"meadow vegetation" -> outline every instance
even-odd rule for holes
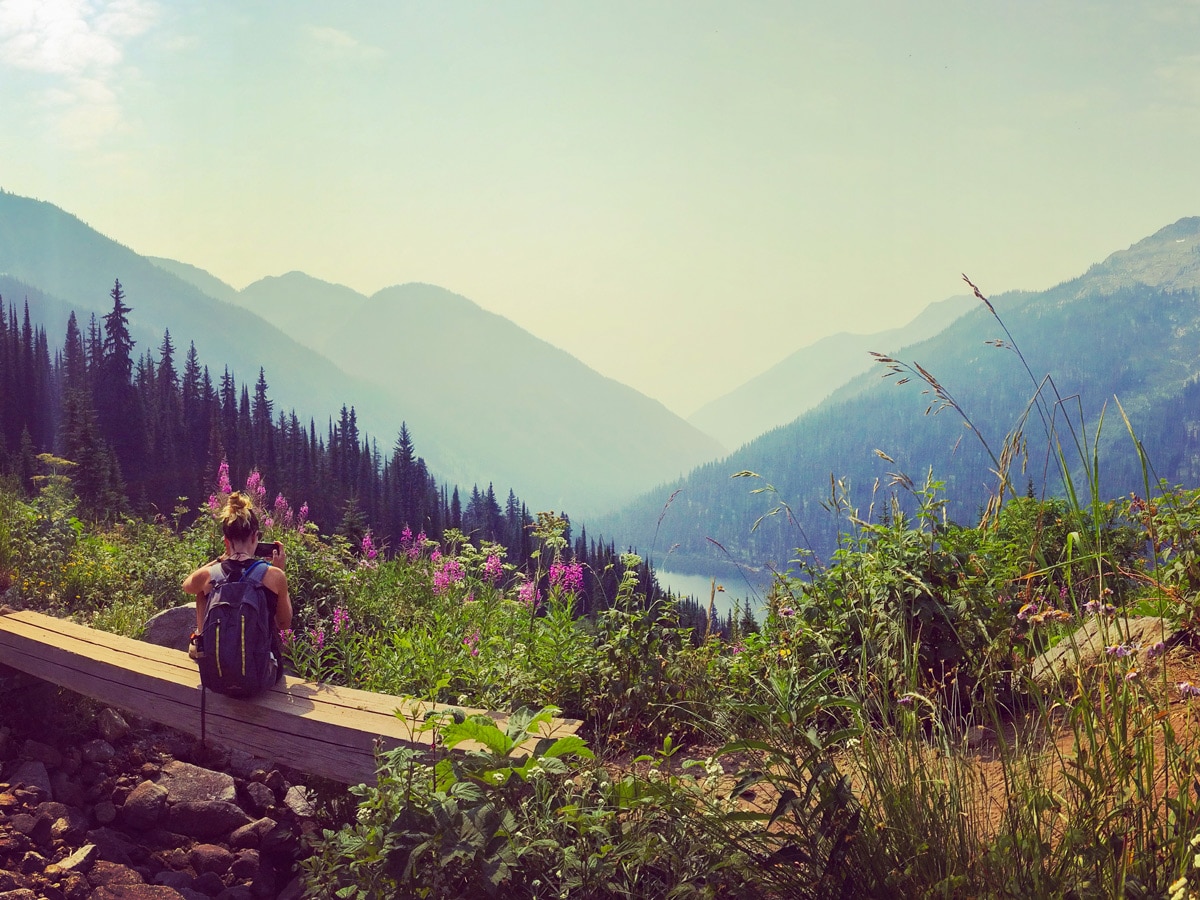
[[[1170,897],[1200,896],[1200,753],[1196,725],[1200,670],[1192,645],[1200,593],[1200,489],[1158,483],[1134,439],[1146,480],[1137,496],[1096,498],[1098,460],[1080,422],[1071,423],[1041,385],[1029,409],[1041,421],[1064,487],[1057,498],[1014,492],[1007,476],[1018,439],[994,455],[1000,485],[978,524],[950,521],[941,484],[900,474],[860,506],[835,482],[827,504],[843,518],[842,542],[828,561],[798,551],[792,569],[775,579],[759,628],[725,636],[681,625],[670,597],[647,607],[635,599],[641,561],[629,553],[604,607],[579,616],[575,601],[585,573],[570,555],[562,519],[543,513],[533,527],[534,569],[517,570],[502,548],[451,530],[437,542],[406,532],[394,548],[322,535],[280,506],[266,537],[286,544],[296,617],[286,642],[293,668],[304,677],[472,707],[514,711],[505,732],[488,720],[449,716],[426,723],[447,750],[467,740],[486,749],[423,755],[403,749],[380,755],[378,783],[329,800],[329,827],[311,840],[305,871],[313,897],[379,897]],[[68,464],[45,456],[37,494],[30,498],[11,483],[0,490],[0,592],[9,606],[32,606],[132,636],[153,611],[179,602],[182,576],[222,547],[212,517],[93,525],[77,515]],[[580,735],[517,750],[551,713],[584,720]],[[921,369],[918,378],[948,407],[954,401]]]

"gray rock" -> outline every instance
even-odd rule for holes
[[[168,762],[164,767],[158,783],[168,791],[168,802],[172,804],[181,802],[223,801],[233,803],[236,799],[236,787],[233,777],[227,774],[177,761]]]
[[[0,900],[39,900],[38,894],[33,890],[26,888],[19,888],[14,890],[0,893]]]
[[[1150,663],[1147,653],[1158,642],[1170,642],[1178,630],[1172,623],[1157,617],[1113,617],[1093,615],[1067,640],[1060,641],[1033,661],[1032,674],[1039,684],[1047,686],[1074,679],[1087,676],[1089,672],[1109,659],[1106,647],[1121,644],[1136,650],[1135,658],[1141,663]]]
[[[62,772],[69,776],[75,776],[80,770],[82,762],[82,755],[78,748],[72,747],[64,752],[61,767]]]
[[[98,860],[98,848],[95,844],[86,843],[71,854],[57,863],[60,870],[85,872]]]
[[[168,798],[168,791],[162,786],[149,781],[143,781],[130,792],[120,810],[121,823],[127,827],[141,831],[153,828],[162,821]]]
[[[230,752],[229,769],[235,776],[245,779],[249,779],[259,772],[264,772],[271,768],[271,764],[267,761],[244,751],[233,749]]]
[[[101,859],[95,862],[88,876],[90,882],[98,888],[103,886],[144,884],[144,879],[137,871],[126,865]]]
[[[236,804],[225,801],[182,801],[170,805],[168,811],[168,827],[173,831],[195,838],[208,839],[225,835],[249,823],[250,819]]]
[[[213,872],[207,872],[197,876],[192,885],[192,889],[209,896],[214,897],[223,891],[225,887],[219,875]]]
[[[22,746],[21,755],[25,758],[42,762],[48,770],[60,767],[63,761],[63,755],[58,749],[32,739],[27,739]]]
[[[278,895],[277,900],[301,900],[304,893],[304,886],[302,876],[297,876],[286,885]]]
[[[216,895],[216,900],[253,900],[255,895],[250,887],[245,885],[235,885],[224,890]]]
[[[192,876],[180,871],[176,871],[164,870],[155,875],[153,879],[153,884],[170,887],[178,891],[182,891],[186,889],[190,889],[194,880]]]
[[[276,803],[276,798],[273,792],[264,784],[257,782],[250,782],[245,789],[250,802],[251,811],[260,816],[267,814],[273,809]]]
[[[23,786],[28,789],[42,792],[46,798],[52,796],[52,785],[45,764],[38,760],[31,760],[20,763],[14,771],[8,776],[7,780],[12,787]]]
[[[31,835],[38,821],[36,817],[28,813],[21,812],[13,815],[8,819],[7,824],[17,831],[25,835]]]
[[[303,786],[297,785],[289,788],[284,797],[284,804],[297,816],[303,818],[312,818],[315,814],[315,808],[309,798],[307,790]]]
[[[264,838],[278,826],[277,822],[271,818],[263,817],[233,831],[230,836],[229,843],[236,848],[254,848],[259,846]]]
[[[208,872],[215,873],[219,876],[230,870],[235,860],[234,855],[224,847],[209,843],[201,843],[195,845],[188,854],[189,862],[198,875]]]
[[[129,733],[131,727],[119,711],[109,708],[104,708],[97,717],[97,727],[102,738],[112,744],[117,743]]]
[[[261,863],[259,853],[253,849],[246,849],[238,853],[231,865],[229,870],[234,878],[240,881],[245,881],[256,879],[260,873]]]
[[[88,819],[81,811],[73,807],[68,807],[65,813],[54,818],[51,828],[51,834],[52,838],[71,844],[77,844],[82,841],[89,827]]]
[[[260,898],[276,898],[278,891],[278,877],[275,870],[271,865],[260,865],[251,883],[251,889],[254,896]]]
[[[111,761],[116,755],[115,749],[108,741],[101,739],[94,739],[84,744],[82,748],[82,756],[85,761],[100,764]]]
[[[142,640],[161,646],[187,652],[190,635],[196,626],[196,606],[195,602],[165,610],[156,614],[146,622]]]
[[[64,771],[55,771],[51,778],[52,790],[54,799],[69,806],[82,806],[84,801],[84,791],[81,785],[73,779]]]
[[[89,900],[189,900],[186,894],[165,886],[138,884],[114,884],[100,887],[91,893]]]
[[[121,832],[103,826],[87,833],[86,840],[97,845],[99,856],[101,860],[122,865],[128,865],[132,863],[131,852],[136,849],[134,844]]]
[[[99,825],[107,825],[115,821],[117,813],[115,806],[112,802],[107,799],[96,804],[93,808],[92,813],[95,820]]]

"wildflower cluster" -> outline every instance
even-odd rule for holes
[[[290,530],[303,531],[308,520],[309,508],[305,501],[297,512],[293,511],[289,502],[282,493],[278,493],[271,507],[266,506],[267,489],[263,478],[258,469],[254,469],[247,477],[244,490],[252,499],[255,508],[263,513],[262,528],[264,532],[277,526]],[[227,459],[223,459],[218,467],[215,491],[209,495],[206,505],[211,514],[216,515],[220,511],[225,500],[233,491]]]
[[[401,533],[400,548],[401,552],[411,561],[415,561],[420,557],[427,539],[423,530],[414,537],[410,527],[406,525]]]
[[[462,644],[468,652],[470,656],[475,657],[479,656],[479,644],[481,640],[481,634],[477,628],[469,635],[463,639]]]
[[[531,581],[523,581],[517,590],[517,598],[519,602],[532,610],[536,610],[540,606],[541,600],[541,595],[535,582]]]
[[[482,574],[485,580],[494,583],[498,581],[502,577],[503,571],[502,564],[499,555],[493,553],[488,555],[485,562],[482,570]]]
[[[378,552],[374,544],[370,528],[363,535],[360,544],[360,550],[362,557],[362,565],[368,567],[372,567],[377,564]]]
[[[451,587],[463,581],[465,575],[462,565],[456,557],[444,557],[436,551],[437,555],[432,585],[434,594],[441,596],[449,591]]]
[[[1200,697],[1200,686],[1195,685],[1188,681],[1182,681],[1177,684],[1177,690],[1180,696],[1187,699]]]
[[[1050,601],[1040,597],[1025,604],[1018,610],[1017,618],[1034,626],[1038,626],[1051,622],[1066,622],[1071,620],[1071,614],[1057,607]],[[1065,586],[1060,596],[1065,596]]]
[[[577,562],[569,563],[554,562],[550,568],[549,575],[550,585],[557,588],[566,593],[580,593],[583,588],[583,565]]]

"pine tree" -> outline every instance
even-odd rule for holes
[[[132,352],[135,344],[130,335],[127,316],[132,309],[124,304],[125,296],[118,278],[109,294],[113,302],[113,310],[103,317],[104,331],[97,377],[93,382],[95,389],[95,405],[102,437],[115,454],[121,471],[139,476],[143,471],[143,446],[145,438],[138,395],[132,381],[134,362]],[[136,476],[128,485],[136,494],[143,487]]]
[[[252,428],[255,451],[255,463],[265,477],[274,478],[276,473],[275,449],[272,422],[273,403],[268,397],[268,388],[264,369],[260,366],[260,372],[256,383],[252,408]]]

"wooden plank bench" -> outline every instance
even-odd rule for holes
[[[432,733],[418,731],[429,713],[452,709],[491,716],[503,730],[507,715],[315,683],[287,676],[277,686],[249,700],[239,700],[204,691],[204,739],[345,784],[374,783],[376,742],[386,750],[401,746],[431,748]],[[26,610],[0,612],[0,663],[73,691],[195,736],[201,736],[201,691],[197,667],[186,653],[99,631],[65,620]],[[573,719],[553,719],[542,736],[559,737],[574,733],[581,723]]]

